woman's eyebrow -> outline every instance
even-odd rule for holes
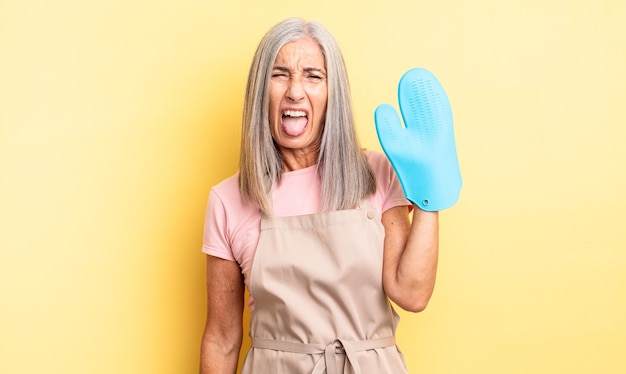
[[[287,72],[289,72],[289,69],[287,67],[283,66],[275,66],[274,65],[273,70],[277,70]]]

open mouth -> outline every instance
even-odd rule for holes
[[[306,129],[308,123],[308,119],[307,115],[305,111],[293,110],[286,110],[282,116],[282,123],[283,129],[288,135],[293,136],[298,136],[304,133]]]

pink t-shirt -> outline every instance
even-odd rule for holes
[[[248,287],[249,277],[260,234],[261,211],[253,204],[243,205],[238,184],[238,175],[236,174],[213,187],[210,194],[206,213],[202,251],[207,254],[224,259],[237,262],[241,268]],[[273,212],[276,217],[294,216],[319,213],[321,204],[321,182],[315,165],[307,168],[284,173],[281,182],[272,191]],[[379,219],[386,210],[398,206],[410,205],[409,201],[405,199],[401,186],[394,171],[386,157],[381,152],[366,151],[368,160],[377,180],[377,188],[375,193],[369,197],[369,205],[379,213]]]

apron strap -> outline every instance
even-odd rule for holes
[[[356,374],[362,373],[357,359],[355,353],[380,348],[395,346],[395,337],[391,336],[387,337],[372,339],[353,342],[349,342],[343,339],[337,339],[333,342],[325,346],[321,344],[310,344],[259,338],[252,338],[252,348],[267,349],[302,354],[322,354],[322,356],[316,363],[311,374],[337,374],[337,371],[335,358],[336,354],[345,354],[348,361]]]

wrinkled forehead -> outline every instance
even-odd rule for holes
[[[317,41],[309,37],[305,37],[294,41],[288,42],[281,47],[277,55],[272,68],[287,68],[291,70],[317,69],[318,70],[325,71],[326,63],[324,54],[321,46]]]

